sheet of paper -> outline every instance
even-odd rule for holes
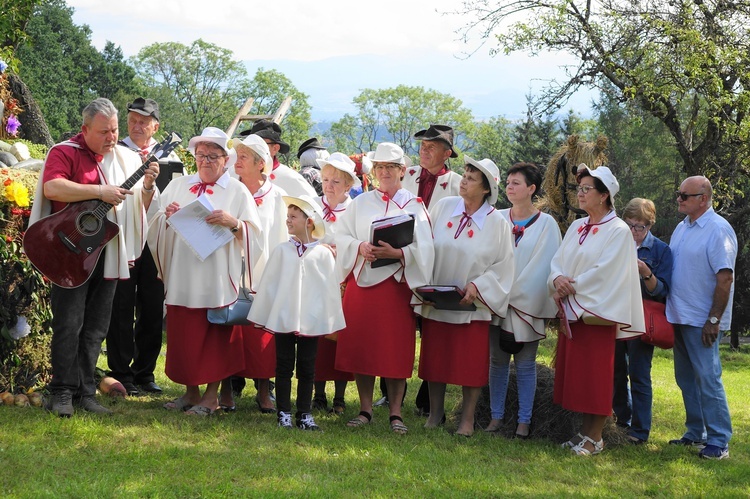
[[[193,251],[198,258],[203,261],[214,252],[232,240],[234,236],[230,230],[223,226],[206,223],[205,218],[213,212],[214,208],[206,195],[202,194],[197,199],[175,212],[167,221],[168,223]]]

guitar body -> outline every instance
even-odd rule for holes
[[[59,212],[44,218],[29,227],[24,236],[23,243],[24,251],[33,265],[53,283],[64,288],[75,288],[81,286],[89,279],[95,268],[105,245],[119,233],[118,225],[104,218],[99,218],[94,212],[102,203],[96,199],[69,204]]]

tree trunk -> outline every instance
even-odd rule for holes
[[[20,133],[19,137],[30,141],[37,144],[43,144],[51,148],[55,143],[51,136],[41,111],[32,96],[30,91],[25,83],[16,74],[9,74],[9,85],[12,96],[17,100],[24,112],[19,114],[18,118],[21,124]]]

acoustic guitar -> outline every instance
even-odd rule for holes
[[[24,235],[23,244],[24,251],[34,267],[55,284],[63,288],[76,288],[87,282],[95,268],[106,244],[118,234],[119,226],[105,217],[113,205],[100,200],[88,200],[79,202],[69,203],[63,210],[42,219],[30,226]],[[152,152],[139,169],[128,178],[120,187],[129,190],[143,177],[149,164],[167,156],[182,140],[179,134],[173,132],[155,147]]]

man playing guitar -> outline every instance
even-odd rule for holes
[[[148,164],[143,180],[136,182],[131,191],[119,186],[142,166],[141,156],[118,144],[118,111],[108,99],[98,98],[84,108],[81,133],[51,149],[45,162],[30,223],[34,223],[42,216],[60,211],[68,203],[96,200],[112,205],[105,217],[119,226],[119,233],[107,243],[90,277],[80,286],[67,288],[52,284],[51,301],[53,335],[51,345],[52,380],[50,384],[51,397],[46,406],[47,410],[62,417],[70,417],[74,411],[73,402],[88,412],[107,414],[111,412],[96,401],[95,368],[100,350],[108,329],[113,298],[118,280],[129,278],[129,265],[140,256],[147,226],[146,213],[156,191],[154,182],[158,174],[158,162]],[[48,255],[53,260],[59,255]]]

